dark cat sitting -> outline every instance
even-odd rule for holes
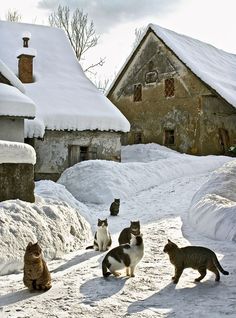
[[[93,249],[97,251],[107,251],[110,247],[112,243],[111,237],[110,233],[108,229],[108,224],[107,219],[102,220],[98,219],[97,227],[97,231],[95,233],[94,240],[94,244],[90,246],[86,247],[86,249]]]
[[[126,268],[126,275],[131,277],[135,277],[134,272],[136,266],[142,258],[144,253],[144,249],[143,240],[141,235],[136,236],[132,235],[131,242],[130,244],[126,244],[118,246],[112,249],[108,252],[103,260],[102,265],[102,272],[104,277],[107,277],[112,274],[115,276],[120,276],[122,273],[116,272]]]
[[[131,238],[131,234],[136,235],[140,235],[140,221],[131,221],[130,223],[130,227],[126,228],[123,229],[120,234],[118,239],[119,245],[123,244],[130,243]]]
[[[188,246],[180,248],[174,243],[168,239],[168,244],[166,244],[163,251],[169,255],[170,261],[175,267],[175,275],[176,276],[172,277],[173,283],[177,284],[182,273],[185,268],[191,268],[195,269],[199,271],[200,275],[199,277],[195,279],[195,282],[200,282],[206,275],[207,269],[213,272],[216,276],[215,281],[220,281],[220,276],[219,271],[226,276],[230,274],[222,268],[219,262],[215,253],[211,250],[207,248],[199,246]]]
[[[114,200],[111,205],[110,208],[110,215],[115,216],[117,216],[119,212],[120,203],[120,199],[114,199]]]

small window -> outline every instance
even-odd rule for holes
[[[176,94],[175,93],[174,78],[168,78],[170,79],[165,79],[165,97],[172,97]]]
[[[84,161],[89,159],[89,147],[83,146],[81,146],[80,149],[80,161]]]
[[[142,85],[140,84],[135,84],[134,86],[134,90],[133,101],[135,102],[142,101]]]
[[[138,144],[142,143],[142,133],[140,132],[138,132],[134,134],[134,144]]]
[[[72,166],[81,161],[88,160],[89,158],[89,147],[76,145],[69,145],[68,150],[68,158],[69,166]]]
[[[174,145],[175,143],[175,135],[174,130],[165,130],[164,133],[164,145]]]

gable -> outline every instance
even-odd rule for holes
[[[152,32],[163,42],[184,65],[210,89],[230,104],[236,107],[236,97],[235,93],[236,89],[236,55],[228,53],[216,48],[211,45],[181,34],[168,30],[156,25],[150,24],[139,43],[128,58],[123,67],[111,85],[108,92],[108,96],[110,96],[115,86],[118,85],[119,81],[127,67],[132,61],[135,56],[143,45],[149,33]]]

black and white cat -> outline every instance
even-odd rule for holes
[[[110,247],[112,243],[112,241],[110,233],[108,229],[108,224],[107,219],[101,220],[102,219],[98,219],[97,227],[97,231],[95,233],[94,240],[94,244],[91,246],[86,247],[86,249],[92,249],[92,248],[97,251],[107,251]]]
[[[131,238],[131,234],[136,235],[140,235],[140,221],[131,221],[130,223],[130,227],[124,228],[121,232],[118,239],[119,245],[123,244],[130,243]]]
[[[102,272],[104,277],[107,277],[112,274],[115,276],[119,276],[122,274],[117,272],[126,268],[126,275],[131,277],[135,277],[134,272],[136,266],[142,258],[144,253],[144,247],[142,235],[132,236],[130,244],[124,244],[116,247],[112,249],[108,252],[103,260],[102,265]]]

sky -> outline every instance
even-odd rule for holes
[[[236,29],[235,11],[236,7],[236,2],[232,0],[138,0],[63,0],[59,1],[55,0],[13,0],[5,1],[1,0],[1,5],[0,18],[4,19],[6,12],[10,9],[15,9],[21,14],[23,22],[42,24],[47,24],[49,14],[57,8],[58,4],[70,6],[71,10],[78,8],[82,9],[94,23],[97,34],[100,35],[99,44],[88,53],[86,57],[87,64],[96,63],[100,57],[107,59],[103,67],[97,68],[97,77],[111,79],[117,73],[125,61],[132,49],[135,38],[135,29],[141,28],[153,23],[180,33],[196,38],[214,45],[219,48],[236,54],[236,46],[234,30]]]
[[[57,183],[47,180],[42,180],[35,183],[35,203],[30,203],[19,200],[8,200],[0,203],[0,318],[51,317],[122,318],[126,317],[195,318],[235,318],[236,271],[235,267],[236,217],[236,162],[235,158],[224,156],[193,156],[179,153],[160,145],[153,144],[122,146],[121,163],[102,160],[91,160],[81,162],[64,171]],[[107,280],[102,277],[102,261],[106,253],[84,249],[92,244],[98,218],[108,220],[108,228],[112,238],[112,249],[118,245],[118,237],[122,229],[129,226],[131,220],[140,220],[144,244],[144,255],[135,270],[135,278],[125,278],[125,271],[121,271],[121,276],[117,278],[111,275]],[[221,282],[215,282],[215,275],[209,271],[204,279],[198,285],[193,280],[200,275],[195,269],[185,269],[177,285],[170,280],[175,270],[167,255],[162,251],[169,238],[181,248],[187,245],[202,246],[209,248],[215,252],[224,270],[229,271],[229,276],[221,275]],[[31,292],[23,285],[23,254],[29,242],[39,242],[52,277],[52,287],[47,293]],[[109,208],[113,199],[120,197],[120,207],[118,216],[110,216]]]

